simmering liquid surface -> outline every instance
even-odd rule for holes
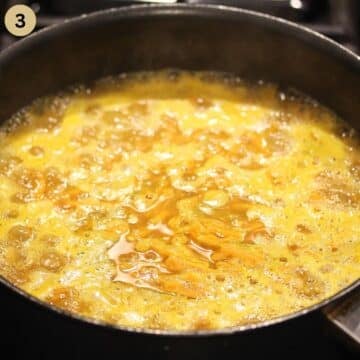
[[[328,297],[358,279],[360,275],[360,149],[356,133],[348,128],[329,111],[305,97],[283,93],[271,84],[248,84],[234,77],[219,74],[174,72],[165,71],[124,76],[102,80],[88,87],[80,87],[59,95],[40,99],[14,116],[1,128],[0,171],[0,273],[11,282],[40,299],[70,311],[120,325],[161,329],[210,329],[253,323],[296,311]]]

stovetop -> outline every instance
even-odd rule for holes
[[[36,1],[32,0],[0,0],[0,13],[2,19],[6,9],[15,4],[26,4],[32,7],[37,16],[37,29],[43,28],[50,25],[63,22],[65,20],[74,16],[98,10],[114,7],[137,4],[159,3],[166,4],[177,3],[200,4],[219,4],[245,8],[259,11],[282,17],[302,24],[323,34],[341,43],[356,52],[360,52],[360,0],[40,0]],[[4,27],[0,27],[0,50],[6,47],[18,39],[6,32]]]
[[[278,16],[297,22],[322,33],[356,52],[360,54],[360,0],[151,0],[40,0],[36,1],[0,0],[0,51],[18,40],[18,39],[6,32],[2,22],[6,9],[15,4],[26,4],[32,7],[37,16],[37,30],[53,24],[60,23],[71,17],[85,13],[107,8],[132,4],[162,3],[220,4],[240,7],[260,11]],[[333,334],[329,332],[329,328],[323,324],[323,318],[319,317],[312,320],[311,326],[300,330],[299,338],[305,336],[307,348],[303,348],[301,340],[298,344],[297,354],[303,356],[319,357],[329,359],[352,359],[357,357]],[[14,321],[14,314],[8,313],[2,319],[7,330],[0,337],[0,347],[12,347],[16,344],[29,343],[28,334],[24,334],[19,327],[18,321]],[[31,347],[16,347],[15,358],[21,358],[37,356],[37,344]],[[242,354],[232,349],[231,354],[223,354],[234,356]],[[297,357],[292,349],[287,356],[292,358]],[[268,353],[268,349],[263,349],[264,358]],[[34,322],[34,319],[22,319],[22,321]],[[42,349],[46,348],[47,344],[41,344]]]

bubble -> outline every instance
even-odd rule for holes
[[[18,243],[22,243],[31,239],[34,237],[34,233],[32,228],[27,226],[20,225],[16,225],[12,227],[11,227],[9,231],[8,232],[8,240],[11,242]]]

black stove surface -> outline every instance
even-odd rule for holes
[[[327,36],[341,43],[356,52],[360,52],[360,0],[36,0],[0,0],[0,12],[2,19],[6,9],[15,4],[21,3],[31,6],[37,15],[37,28],[39,29],[53,24],[60,23],[71,17],[90,12],[107,8],[138,4],[159,3],[167,4],[172,3],[205,4],[218,4],[244,8],[264,12],[297,22],[322,33]],[[17,40],[17,39],[6,32],[4,26],[0,30],[0,50],[4,48]]]
[[[132,352],[123,347],[121,335],[119,333],[119,349],[107,347],[106,340],[100,339],[93,342],[85,335],[69,331],[66,323],[60,321],[57,328],[50,328],[48,322],[38,321],[36,315],[29,311],[15,312],[7,311],[13,306],[0,297],[0,316],[2,327],[0,342],[2,353],[9,354],[6,358],[66,359],[64,358],[79,359],[101,357],[135,357],[136,351]],[[298,322],[295,328],[284,335],[279,343],[278,338],[268,338],[266,346],[250,349],[245,349],[237,344],[236,338],[224,339],[224,346],[218,351],[207,351],[200,353],[195,349],[190,354],[185,340],[174,349],[164,347],[158,357],[167,359],[194,358],[218,359],[220,357],[244,357],[244,350],[254,358],[318,358],[331,360],[344,359],[354,359],[358,357],[333,331],[322,314],[318,313],[313,316]],[[356,0],[153,0],[154,2],[171,3],[181,2],[201,4],[206,3],[232,5],[269,13],[297,22],[321,32],[355,51],[360,53],[360,1]],[[44,0],[32,1],[0,0],[0,12],[2,21],[6,9],[17,3],[29,4],[37,14],[37,29],[53,24],[62,22],[66,19],[80,14],[111,7],[140,3],[148,3],[149,0]],[[18,40],[6,32],[1,20],[0,35],[0,51]],[[149,347],[149,354],[155,355]]]

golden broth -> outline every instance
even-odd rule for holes
[[[163,71],[111,78],[52,97],[40,99],[14,116],[2,127],[0,158],[0,273],[10,281],[38,298],[70,311],[126,326],[167,329],[197,329],[220,328],[256,322],[293,312],[327,298],[360,277],[360,150],[355,134],[330,112],[304,96],[284,94],[271,84],[248,84],[234,77],[218,74]]]

